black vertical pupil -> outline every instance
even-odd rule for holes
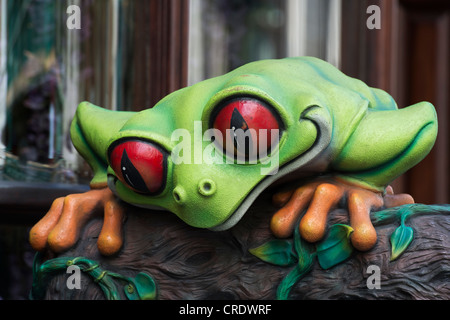
[[[129,158],[125,149],[124,150],[121,159],[121,169],[122,175],[127,183],[132,187],[138,191],[144,193],[150,193],[145,183],[138,170],[134,166]]]
[[[244,152],[247,159],[248,158],[252,145],[252,140],[251,136],[247,135],[242,135],[236,134],[236,130],[240,129],[243,131],[240,133],[245,133],[249,128],[244,118],[241,114],[237,108],[234,108],[231,118],[230,123],[230,127],[232,136],[234,143],[235,150],[239,150],[241,148],[241,144],[243,141],[245,148]],[[242,141],[242,136],[246,140]]]

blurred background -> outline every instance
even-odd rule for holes
[[[31,285],[31,266],[34,254],[27,242],[29,228],[44,215],[55,197],[87,190],[92,172],[72,147],[68,132],[70,123],[79,102],[86,100],[108,109],[138,111],[150,107],[170,92],[205,79],[223,74],[248,62],[263,59],[306,55],[318,57],[331,63],[347,74],[390,93],[401,108],[425,100],[435,104],[439,120],[439,135],[435,146],[425,160],[392,183],[396,192],[408,192],[420,203],[449,203],[450,193],[449,189],[450,53],[450,1],[440,0],[137,0],[0,0],[0,299],[26,299]],[[375,10],[367,10],[372,5],[376,6]]]

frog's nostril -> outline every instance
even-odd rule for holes
[[[214,181],[210,179],[203,179],[199,182],[198,187],[198,192],[204,196],[212,196],[216,191],[216,185]]]
[[[178,204],[182,204],[185,202],[186,198],[186,193],[183,187],[179,186],[176,186],[173,191],[173,197],[176,203],[177,202]]]

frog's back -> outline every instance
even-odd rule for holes
[[[350,91],[358,94],[369,102],[368,107],[372,109],[383,110],[392,110],[397,109],[397,105],[392,96],[383,90],[376,88],[369,87],[366,83],[358,79],[348,76],[338,69],[329,63],[320,59],[313,57],[295,57],[283,59],[287,62],[293,62],[300,65],[303,69],[307,68],[313,71],[317,77],[317,81],[321,82],[326,81],[330,85],[335,86],[342,90]],[[311,80],[306,78],[305,81],[309,81]]]
[[[291,57],[282,59],[264,60],[250,63],[234,70],[240,72],[247,70],[253,73],[259,73],[278,81],[289,78],[291,83],[298,86],[305,85],[309,88],[313,87],[329,98],[329,102],[333,100],[333,92],[338,92],[341,100],[344,92],[350,95],[358,95],[363,99],[368,101],[368,108],[375,110],[393,110],[397,109],[397,105],[393,98],[386,92],[380,89],[370,87],[361,80],[348,76],[329,63],[318,58],[306,56],[302,57]]]

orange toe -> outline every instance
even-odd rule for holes
[[[123,224],[125,215],[123,207],[115,200],[112,200],[105,203],[104,220],[101,232],[98,239],[97,244],[99,250],[101,254],[109,256],[114,254],[118,252],[122,246],[123,242],[122,226]]]
[[[272,218],[271,221],[270,227],[274,235],[279,238],[285,238],[291,236],[295,227],[295,225],[299,217],[302,212],[310,202],[315,190],[315,185],[308,185],[295,190],[290,199],[284,207],[277,211]]]
[[[61,215],[63,209],[64,199],[63,197],[54,200],[50,209],[46,215],[36,224],[31,228],[29,235],[29,241],[34,250],[39,251],[46,249],[48,237],[51,231],[57,223]]]
[[[315,191],[313,199],[307,211],[301,221],[299,227],[301,236],[309,242],[316,242],[323,238],[326,228],[328,214],[331,208],[335,206],[342,196],[344,192],[344,189],[332,184],[324,183],[319,185]]]
[[[375,230],[370,219],[370,212],[373,207],[380,207],[384,204],[381,195],[365,190],[354,190],[349,193],[348,201],[350,220],[350,224],[354,230],[351,236],[351,240],[353,245],[357,250],[366,251],[372,248],[376,244],[377,238],[376,230]]]

